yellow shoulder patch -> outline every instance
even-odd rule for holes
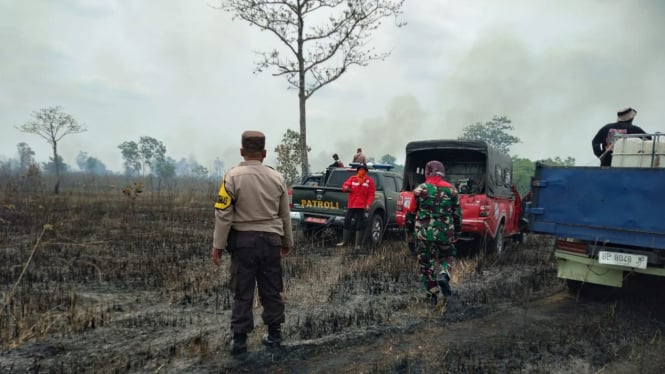
[[[220,187],[218,194],[218,198],[216,203],[215,204],[215,208],[218,209],[224,209],[228,208],[231,204],[232,200],[225,188],[225,177]]]

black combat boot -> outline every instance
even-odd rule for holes
[[[448,270],[443,269],[439,274],[437,278],[437,282],[442,294],[445,296],[451,296],[452,294],[452,290],[450,284],[450,277],[447,271]]]
[[[247,343],[246,345],[247,338],[247,334],[238,333],[234,333],[233,338],[231,342],[231,354],[234,355],[239,355],[247,352]]]
[[[282,341],[281,325],[270,325],[268,328],[268,333],[263,336],[262,343],[266,346],[270,348],[275,348],[280,346]]]

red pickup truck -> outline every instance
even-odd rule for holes
[[[445,166],[445,180],[454,185],[458,191],[463,220],[461,241],[471,243],[473,249],[481,249],[498,254],[503,252],[507,239],[511,238],[523,241],[526,236],[527,223],[523,216],[520,196],[512,182],[512,161],[510,157],[483,141],[455,140],[426,140],[407,143],[403,187],[397,202],[396,219],[398,224],[404,226],[407,211],[415,209],[412,190],[425,180],[424,169],[427,162],[433,160],[440,160]]]

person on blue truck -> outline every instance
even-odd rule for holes
[[[366,224],[366,214],[370,209],[375,197],[376,187],[373,179],[367,175],[368,169],[367,164],[363,163],[357,166],[357,173],[349,178],[342,184],[341,188],[343,192],[350,192],[344,221],[342,242],[336,244],[340,247],[350,243],[351,237],[355,231],[355,242],[354,249],[359,249]]]
[[[413,191],[416,207],[415,212],[406,213],[407,231],[413,238],[418,256],[419,270],[426,293],[426,298],[433,306],[437,306],[439,292],[445,297],[451,295],[450,280],[450,273],[456,253],[454,242],[461,232],[462,224],[462,215],[458,199],[458,193],[455,187],[443,179],[445,172],[444,166],[440,161],[432,160],[425,165],[425,182],[418,185]],[[434,274],[439,271],[438,275]]]
[[[611,166],[612,155],[613,137],[617,135],[628,134],[644,134],[645,132],[641,127],[632,124],[633,120],[637,113],[635,109],[628,107],[617,112],[617,122],[613,123],[607,124],[600,129],[592,140],[592,145],[594,153],[601,161],[601,166]]]

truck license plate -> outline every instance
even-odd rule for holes
[[[616,265],[642,269],[647,269],[647,256],[634,254],[613,252],[605,251],[600,251],[598,257],[599,263],[603,264]]]
[[[322,224],[328,223],[326,218],[312,217],[306,217],[305,220],[307,222]]]

